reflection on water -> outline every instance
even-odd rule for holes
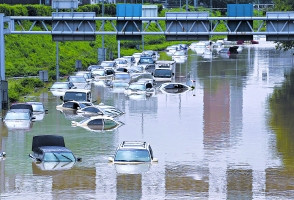
[[[55,109],[61,102],[59,98],[46,93],[39,97],[49,111],[42,121],[36,121],[30,131],[11,131],[1,124],[0,151],[7,152],[7,158],[0,161],[0,188],[1,198],[13,199],[18,198],[28,198],[33,195],[47,199],[90,199],[175,199],[179,198],[192,199],[198,198],[207,199],[293,199],[294,178],[293,161],[294,153],[292,132],[292,76],[291,69],[293,64],[291,52],[280,52],[268,47],[251,46],[246,48],[234,58],[215,55],[209,60],[190,52],[186,62],[176,64],[176,81],[182,83],[193,82],[195,90],[173,95],[163,93],[157,90],[151,97],[129,98],[121,93],[114,93],[110,88],[97,84],[92,84],[93,98],[97,104],[101,102],[115,106],[126,113],[116,119],[123,122],[124,126],[109,132],[93,132],[85,129],[71,127],[71,120],[76,117],[75,113],[61,113]],[[64,136],[68,147],[77,157],[81,157],[83,161],[65,170],[45,170],[53,166],[36,166],[27,155],[31,152],[32,136],[41,134],[54,134]],[[159,163],[146,166],[120,166],[108,164],[108,157],[113,155],[118,145],[125,140],[146,141],[152,145],[154,156],[159,159]]]
[[[294,86],[294,71],[293,69],[288,73],[284,76],[286,77],[284,83],[280,87],[276,87],[271,97],[269,98],[271,114],[269,120],[269,124],[271,128],[275,130],[277,139],[276,147],[276,151],[282,155],[283,162],[285,166],[284,173],[294,175],[294,139],[293,134],[294,128],[293,126],[294,118],[293,110],[294,112],[294,107],[293,103],[294,99],[294,92],[293,94]]]

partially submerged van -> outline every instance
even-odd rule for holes
[[[159,82],[163,82],[161,81],[167,82],[171,82],[174,76],[175,69],[176,63],[175,61],[157,61],[155,64],[155,69],[153,73],[152,74],[154,78],[154,81]]]
[[[62,99],[65,102],[69,101],[86,102],[92,102],[92,97],[91,92],[90,90],[82,89],[70,89],[65,92],[65,94]]]

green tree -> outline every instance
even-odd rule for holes
[[[274,5],[274,10],[277,11],[292,11],[294,8],[294,1],[292,0],[273,0],[275,7]],[[285,41],[281,42],[276,42],[276,48],[280,50],[289,50],[293,48],[294,48],[294,41]]]

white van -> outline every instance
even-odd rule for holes
[[[155,69],[153,73],[152,74],[154,78],[154,81],[159,82],[171,82],[175,74],[175,70],[176,62],[174,61],[157,61],[155,64]]]
[[[71,89],[66,91],[64,97],[63,95],[62,99],[64,102],[70,101],[85,102],[92,102],[92,97],[91,92],[90,90],[82,89]]]

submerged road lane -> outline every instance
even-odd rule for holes
[[[272,110],[269,106],[269,99],[275,88],[281,86],[286,75],[290,73],[293,67],[292,52],[276,51],[272,46],[244,46],[243,51],[234,58],[227,55],[200,56],[191,51],[187,61],[176,66],[176,81],[184,83],[194,81],[195,90],[179,94],[167,94],[156,90],[155,94],[148,98],[141,96],[130,98],[121,93],[114,93],[110,88],[92,85],[93,98],[99,102],[115,106],[126,113],[117,119],[125,124],[112,132],[92,132],[79,127],[71,127],[71,121],[81,119],[71,113],[62,113],[54,108],[62,101],[50,93],[45,93],[35,98],[44,103],[49,112],[42,121],[34,122],[32,129],[27,131],[9,131],[2,125],[0,138],[2,150],[6,151],[8,157],[0,162],[0,187],[1,199],[92,199],[196,199],[294,199],[294,193],[290,191],[294,186],[293,165],[289,164],[293,159],[291,147],[284,147],[292,141],[290,136],[285,139],[283,133],[291,130],[289,126],[272,123],[274,116],[281,121],[289,121],[290,113]],[[28,155],[31,151],[32,136],[41,134],[55,134],[64,136],[66,145],[78,157],[82,157],[83,161],[72,166],[40,166],[32,162]],[[154,155],[159,160],[157,164],[134,166],[108,164],[108,157],[113,155],[117,146],[124,140],[137,140],[150,142]],[[56,170],[64,168],[68,170]]]

